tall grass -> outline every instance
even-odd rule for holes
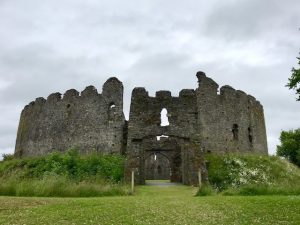
[[[129,188],[123,183],[124,165],[124,160],[123,156],[117,155],[103,155],[93,154],[86,156],[80,156],[75,150],[71,150],[64,154],[58,153],[53,153],[47,156],[32,158],[7,160],[0,163],[0,195],[20,196],[71,197],[82,197],[103,196],[122,195],[129,194]]]
[[[51,176],[53,177],[48,177],[41,180],[37,179],[26,179],[20,180],[14,179],[10,179],[4,182],[1,179],[0,190],[0,195],[7,196],[26,196],[49,197],[85,197],[108,196],[125,195],[129,194],[129,188],[125,185],[120,184],[116,183],[96,182],[86,182],[84,181],[77,183],[62,176]]]

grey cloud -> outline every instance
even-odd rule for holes
[[[216,4],[210,15],[206,18],[207,22],[205,28],[206,33],[215,37],[224,38],[227,40],[242,41],[246,39],[258,39],[264,36],[274,35],[274,32],[286,32],[294,27],[294,33],[299,26],[299,13],[297,9],[299,9],[300,5],[299,1],[295,0],[280,1],[272,0],[263,1],[257,0],[252,0],[250,1],[244,0],[242,1],[228,1]]]
[[[290,74],[291,67],[297,65],[296,57],[299,51],[299,24],[300,18],[298,11],[300,4],[298,0],[277,1],[273,0],[265,1],[251,0],[219,2],[221,1],[202,1],[188,0],[184,2],[178,0],[172,1],[157,0],[149,1],[122,1],[118,0],[104,1],[87,0],[83,2],[79,0],[69,1],[55,0],[49,1],[27,0],[0,1],[0,120],[0,151],[9,152],[13,151],[19,115],[24,106],[39,96],[46,97],[54,91],[64,93],[67,89],[74,88],[80,91],[92,83],[100,92],[102,85],[109,76],[116,76],[123,82],[125,89],[125,113],[128,117],[131,89],[139,85],[145,87],[152,96],[159,89],[170,89],[175,96],[183,88],[195,88],[197,84],[195,73],[199,70],[204,71],[221,85],[228,84],[255,96],[264,105],[268,131],[270,152],[274,153],[280,130],[299,127],[299,120],[294,112],[299,111],[299,103],[295,101],[293,93],[284,86]]]

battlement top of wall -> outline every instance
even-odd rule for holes
[[[193,89],[182,89],[179,93],[179,97],[188,97],[196,95],[195,94],[195,90]]]
[[[68,90],[64,93],[63,98],[63,99],[67,100],[65,99],[70,99],[74,98],[79,97],[79,93],[78,91],[74,89],[69,89],[71,90]]]
[[[91,86],[87,86],[84,90],[80,92],[74,89],[67,90],[64,94],[57,92],[51,94],[45,99],[41,97],[37,98],[36,99],[36,100],[29,103],[29,104],[25,106],[23,111],[26,111],[38,105],[50,104],[54,104],[60,101],[69,101],[81,98],[97,97],[101,96],[101,95],[94,86],[90,85]],[[111,89],[113,91],[119,88],[123,88],[123,85],[121,81],[115,77],[110,77],[112,78],[107,79],[103,86],[103,91],[106,92]]]
[[[256,98],[251,95],[246,94],[244,91],[238,90],[235,89],[228,85],[227,85],[220,87],[220,96],[221,98],[232,99],[243,99],[247,101],[251,104],[257,105],[261,106],[261,104]]]
[[[157,91],[155,96],[157,97],[155,98],[171,98],[172,96],[170,91],[166,90],[159,90],[161,91]]]
[[[132,97],[137,97],[135,96],[144,97],[149,97],[148,91],[145,91],[147,90],[143,87],[135,87],[132,91]]]
[[[196,75],[198,79],[199,88],[201,86],[210,86],[214,88],[218,88],[219,86],[214,80],[208,77],[207,77],[205,73],[201,71],[198,71]]]
[[[111,82],[115,82],[122,83],[117,77],[110,77],[110,79],[109,77],[105,83]]]
[[[107,81],[103,84],[103,88],[104,90],[107,86],[109,89],[109,87],[117,85],[115,86],[122,86],[123,88],[123,84],[118,78],[114,77],[110,77],[110,78],[106,80]]]
[[[81,96],[84,97],[96,96],[98,95],[98,91],[97,90],[94,86],[90,85],[91,86],[87,86],[81,93]]]
[[[58,92],[50,94],[47,98],[47,102],[56,102],[61,100],[62,96],[62,94]]]
[[[71,89],[62,94],[58,92],[50,94],[46,99],[42,98],[38,98],[34,101],[27,105],[24,109],[26,110],[32,107],[45,104],[54,104],[59,101],[65,100],[67,101],[71,101],[78,98],[90,98],[105,96],[109,96],[116,91],[120,91],[123,90],[123,84],[118,78],[114,77],[110,77],[103,85],[103,90],[102,94],[98,93],[97,89],[93,86],[89,86],[84,89],[81,93],[74,89]],[[222,98],[229,99],[234,98],[243,99],[247,99],[250,104],[261,105],[253,96],[249,95],[242,91],[236,90],[230,86],[226,85],[220,88],[220,92],[218,95],[217,92],[219,85],[212,79],[206,76],[205,72],[199,71],[196,75],[198,79],[199,85],[199,89],[207,93],[214,93]],[[132,90],[132,97],[143,98],[150,97],[147,90],[143,87],[137,87]],[[179,94],[179,98],[183,98],[192,97],[196,95],[196,91],[192,89],[182,89]],[[156,91],[155,98],[160,99],[173,98],[171,92],[166,90]]]
[[[143,97],[148,97],[152,98],[163,99],[178,98],[177,96],[172,96],[172,95],[171,91],[167,90],[161,90],[156,92],[155,95],[156,96],[149,96],[149,94],[147,90],[143,87],[137,87],[133,89],[132,94],[133,96],[138,97],[136,96]],[[193,89],[182,89],[179,93],[179,98],[183,97],[185,98],[188,97],[194,97],[195,95],[195,90]]]

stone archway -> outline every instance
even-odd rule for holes
[[[148,180],[171,180],[171,170],[170,159],[165,155],[164,155],[162,151],[158,150],[152,153],[151,153],[146,156],[145,163],[145,179]]]
[[[133,139],[131,143],[131,150],[126,163],[126,179],[130,181],[132,168],[136,171],[136,175],[135,179],[137,184],[145,184],[146,179],[154,179],[154,169],[156,169],[158,174],[159,167],[153,168],[152,169],[148,157],[156,153],[162,154],[169,160],[170,170],[170,182],[198,185],[198,174],[199,168],[201,168],[202,174],[202,179],[205,180],[207,176],[203,157],[200,146],[188,139],[169,135],[168,138],[164,137],[158,141],[155,136],[151,135],[140,139]],[[152,170],[152,177],[147,174]],[[161,172],[163,169],[161,166]]]
[[[166,138],[164,137],[159,140],[156,139],[156,137],[149,137],[144,139],[141,148],[145,150],[139,153],[142,159],[139,169],[140,171],[140,178],[142,184],[148,179],[164,179],[169,180],[172,182],[182,182],[182,148],[178,142],[177,138]]]

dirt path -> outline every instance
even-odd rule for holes
[[[178,186],[183,185],[179,183],[175,183],[168,181],[170,180],[147,180],[146,183],[146,185],[151,186],[169,187],[170,186]]]

